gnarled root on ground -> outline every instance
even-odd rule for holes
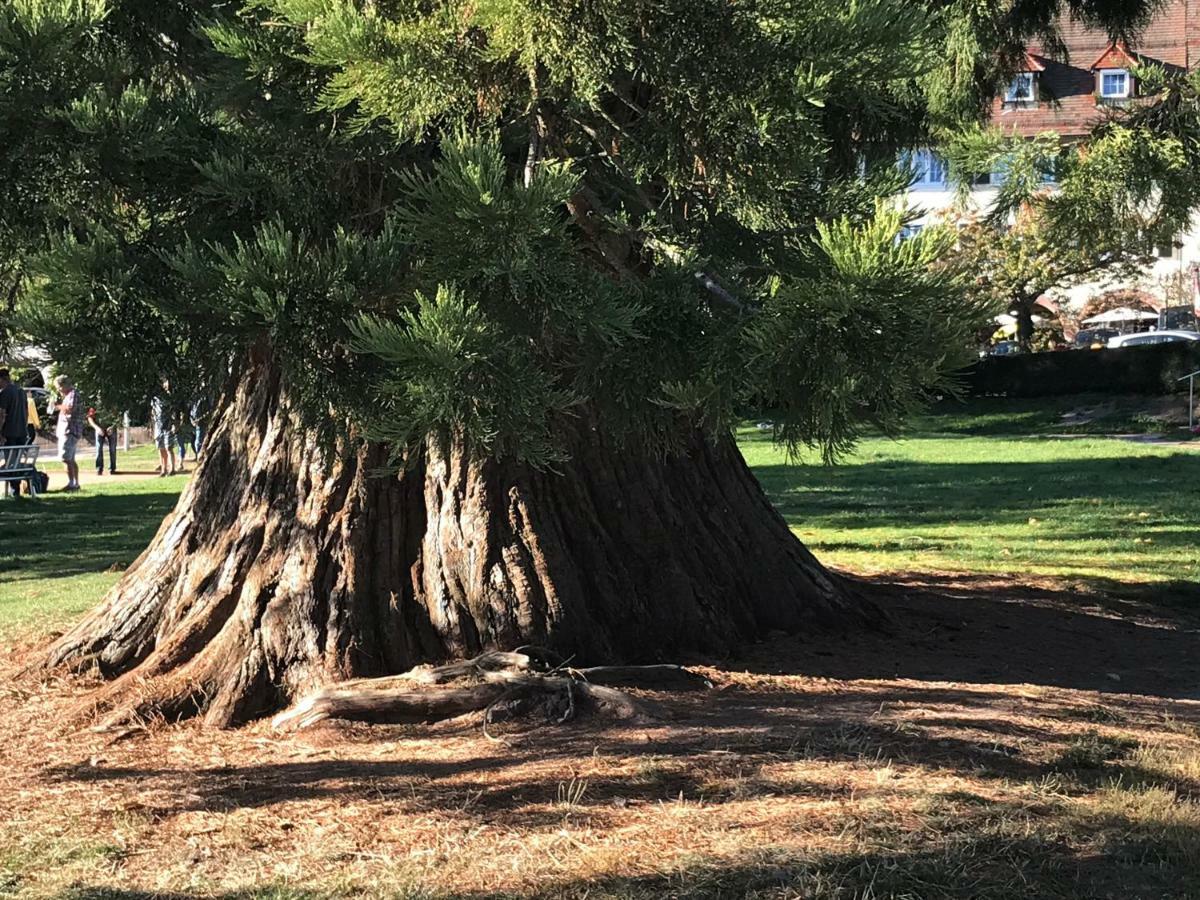
[[[545,653],[531,649],[517,652],[488,651],[472,659],[435,667],[422,666],[401,675],[353,680],[329,685],[312,693],[273,719],[273,727],[302,729],[331,718],[383,723],[432,723],[483,710],[485,727],[499,718],[541,713],[548,720],[560,725],[587,711],[625,720],[648,721],[665,717],[659,705],[618,690],[616,686],[657,690],[695,690],[712,686],[703,676],[676,665],[604,666],[576,669],[550,663]]]

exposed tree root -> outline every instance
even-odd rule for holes
[[[616,689],[612,685],[650,689],[690,690],[712,687],[706,678],[677,665],[605,666],[577,669],[552,665],[540,651],[529,650],[522,652],[486,652],[474,658],[437,667],[421,667],[400,675],[352,680],[319,689],[273,719],[273,727],[303,729],[330,718],[386,723],[431,723],[483,710],[485,727],[498,718],[540,713],[549,721],[560,724],[575,718],[582,710],[625,720],[647,721],[665,717],[659,706]]]

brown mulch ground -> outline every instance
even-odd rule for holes
[[[428,728],[327,723],[297,735],[273,733],[265,723],[233,731],[209,732],[194,724],[159,725],[118,737],[81,730],[66,714],[78,705],[84,685],[17,676],[30,648],[9,648],[0,663],[0,893],[67,898],[240,895],[255,886],[289,897],[299,885],[320,895],[480,896],[1065,897],[1200,897],[1200,829],[1200,621],[1179,613],[1165,589],[1121,601],[1048,582],[1017,585],[984,578],[945,576],[862,586],[893,618],[881,632],[778,637],[707,668],[714,691],[659,696],[673,717],[649,727],[580,722],[566,727],[501,731],[502,743],[484,738],[477,716]],[[1176,762],[1169,772],[1151,764],[1167,756]]]

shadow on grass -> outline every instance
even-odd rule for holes
[[[954,434],[973,436],[1008,436],[1059,433],[1104,435],[1108,434],[1159,433],[1172,431],[1175,423],[1186,422],[1186,395],[1135,395],[1079,394],[1062,397],[1030,398],[973,398],[966,401],[946,400],[936,404],[925,414],[917,416],[912,424],[914,430],[927,433]]]
[[[723,666],[730,674],[721,690],[666,696],[674,716],[651,736],[635,728],[607,728],[582,722],[550,743],[522,733],[501,756],[477,753],[432,760],[348,759],[223,767],[70,765],[44,770],[49,782],[97,782],[118,790],[136,784],[155,815],[268,806],[283,801],[385,796],[395,805],[431,801],[440,808],[459,808],[464,795],[476,796],[463,814],[535,828],[562,814],[545,809],[555,796],[553,777],[521,767],[578,757],[581,744],[607,755],[651,760],[642,769],[589,778],[588,813],[601,820],[619,799],[650,803],[686,796],[722,802],[723,759],[738,769],[729,777],[753,787],[766,760],[891,761],[904,766],[1031,783],[1055,771],[1043,751],[1062,743],[1064,735],[1046,724],[1061,720],[1068,731],[1081,721],[1134,727],[1133,718],[1161,721],[1164,699],[1200,699],[1199,630],[1159,619],[1119,618],[1103,607],[1083,609],[1078,595],[1068,591],[965,579],[927,583],[858,582],[857,587],[894,615],[890,630],[781,636],[749,648]],[[831,788],[802,781],[774,784],[766,777],[767,791],[790,796],[827,797]],[[1121,713],[1107,711],[1101,700],[1053,694],[1047,687],[1122,693]],[[411,736],[411,727],[362,728],[365,744]],[[806,679],[759,691],[753,674],[801,676]],[[1186,704],[1172,710],[1182,723],[1200,729],[1200,705]],[[331,726],[353,743],[359,726]],[[922,708],[920,720],[907,720],[903,709]],[[454,725],[475,737],[477,724]],[[1017,715],[994,715],[997,703]],[[1174,786],[1190,794],[1195,785],[1178,783]],[[1037,719],[1021,718],[1022,703]],[[1028,683],[1027,692],[1002,686]],[[1129,772],[1147,784],[1151,774]]]
[[[891,633],[779,637],[730,662],[729,671],[784,671],[865,681],[783,682],[761,691],[750,676],[738,675],[717,691],[673,697],[674,718],[653,729],[576,724],[547,741],[544,732],[513,732],[502,754],[474,750],[433,758],[346,758],[225,765],[106,764],[101,760],[43,770],[49,784],[96,783],[117,797],[136,792],[139,812],[156,821],[198,811],[221,813],[294,801],[349,804],[384,803],[389,811],[460,819],[465,825],[540,834],[560,831],[567,816],[587,830],[617,829],[629,807],[648,810],[678,802],[709,809],[745,801],[796,799],[796,832],[816,835],[810,851],[768,846],[748,857],[721,856],[705,845],[663,861],[663,875],[566,877],[520,893],[455,893],[405,875],[395,888],[377,884],[379,896],[483,900],[487,898],[659,898],[805,897],[820,900],[876,898],[1188,898],[1200,830],[1172,810],[1195,794],[1193,780],[1148,769],[1123,751],[1084,757],[1076,728],[1078,721],[1120,722],[1127,731],[1162,718],[1162,697],[1185,696],[1200,684],[1194,634],[1063,607],[1071,599],[1053,591],[1014,587],[1008,596],[983,583],[863,584],[859,587],[901,614]],[[895,789],[913,817],[880,816],[854,807],[854,780],[812,776],[830,765],[854,772],[917,771],[916,785],[944,783],[947,774],[974,781],[978,792]],[[145,893],[117,888],[83,887],[59,895],[59,900],[314,900],[355,896],[354,890],[266,886],[232,893]],[[1032,689],[1027,693],[982,683],[985,678],[1150,693],[1157,697],[1121,698],[1119,714],[1091,698]],[[375,747],[412,736],[412,728],[329,725],[339,741]],[[588,776],[578,798],[564,808],[561,788],[583,757],[630,761]],[[1104,793],[1115,779],[1123,793],[1106,808],[1083,815],[1074,795]],[[1200,708],[1186,703],[1169,709],[1200,734]],[[1015,784],[1026,786],[1020,803],[986,796]],[[1059,776],[1077,787],[1044,793],[1036,786]],[[837,817],[823,819],[813,809],[839,803]],[[477,724],[462,724],[442,737],[468,732],[478,740]],[[885,683],[868,679],[898,675],[911,680]]]
[[[127,492],[85,492],[68,496],[52,495],[35,500],[0,500],[0,521],[3,527],[0,537],[0,579],[10,581],[52,579],[126,568],[146,547],[178,499],[178,489],[155,490],[146,485]]]
[[[1023,701],[1011,691],[961,688],[951,685],[865,685],[761,691],[732,686],[699,698],[677,698],[671,722],[648,735],[635,728],[577,724],[546,742],[545,729],[508,731],[505,752],[500,756],[466,752],[444,758],[388,760],[361,758],[214,766],[143,764],[111,765],[89,761],[43,769],[46,784],[90,783],[119,796],[136,789],[141,811],[159,819],[190,813],[271,807],[282,802],[385,802],[416,815],[435,809],[470,822],[522,829],[556,828],[565,813],[555,798],[582,756],[635,760],[636,765],[587,775],[585,798],[571,806],[593,826],[602,827],[625,806],[701,800],[706,807],[763,796],[820,801],[844,799],[836,782],[809,780],[806,769],[778,774],[778,764],[844,764],[854,768],[892,767],[986,781],[1034,783],[1058,771],[1071,746],[1067,739],[1080,710],[1079,698],[1037,697],[1029,709],[1044,720],[1065,722],[1064,731],[1033,720],[994,715],[998,703],[1011,711]],[[361,730],[370,746],[411,737],[412,728],[376,726]],[[1162,705],[1125,700],[1124,706],[1151,721]],[[356,726],[329,725],[342,741],[357,734]],[[1109,778],[1124,772],[1118,759],[1104,770]],[[459,725],[463,732],[477,738],[478,724]],[[918,720],[906,715],[914,707],[923,711]],[[1061,748],[1058,757],[1047,757],[1047,748]],[[1151,773],[1144,772],[1140,783],[1150,784]]]
[[[766,796],[814,801],[851,800],[853,788],[789,776],[781,781],[769,769],[781,761],[889,765],[954,772],[975,778],[1035,780],[1052,771],[1044,764],[1022,756],[1022,743],[1005,730],[977,721],[958,730],[931,721],[932,728],[899,729],[890,721],[842,721],[847,709],[855,707],[860,717],[879,705],[878,697],[838,697],[836,704],[796,694],[772,698],[725,697],[723,710],[699,710],[684,731],[647,743],[624,730],[582,731],[549,746],[530,736],[515,740],[504,757],[463,756],[444,760],[385,761],[360,758],[205,768],[74,764],[45,770],[48,784],[95,783],[121,795],[135,785],[142,798],[138,809],[158,819],[187,813],[266,808],[285,802],[387,802],[390,809],[418,815],[431,809],[469,821],[525,830],[560,827],[565,813],[557,796],[586,739],[604,756],[636,760],[637,766],[615,774],[590,774],[585,780],[585,796],[570,809],[593,827],[604,827],[628,805],[646,807],[685,800],[709,806]],[[1047,731],[1038,742],[1057,739]],[[546,763],[562,762],[547,774]]]
[[[766,674],[792,674],[843,679],[904,679],[989,685],[1023,684],[1176,699],[1200,699],[1200,660],[1194,650],[1200,640],[1200,622],[1191,603],[1197,599],[1196,584],[1186,583],[1178,605],[1162,601],[1163,584],[1139,596],[1119,598],[1052,585],[1024,584],[995,576],[911,576],[907,578],[851,579],[854,586],[892,616],[887,631],[853,630],[832,637],[813,634],[774,640],[747,648],[732,666]]]

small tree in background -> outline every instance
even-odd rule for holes
[[[972,183],[981,173],[999,173],[1003,179],[992,208],[963,218],[955,260],[972,275],[970,293],[979,302],[1016,316],[1018,340],[1025,351],[1032,347],[1035,306],[1047,293],[1094,281],[1119,281],[1141,278],[1156,259],[1158,247],[1169,244],[1187,226],[1200,194],[1193,174],[1197,155],[1192,119],[1200,75],[1170,80],[1160,70],[1141,71],[1140,89],[1149,102],[1132,109],[1112,112],[1087,141],[1065,145],[1052,132],[1033,139],[1012,138],[992,129],[969,129],[952,137],[947,145],[951,173],[965,201]]]
[[[1137,277],[1153,260],[1153,254],[1125,245],[1101,248],[1080,246],[1076,243],[1060,240],[1048,226],[1045,215],[1034,206],[1019,212],[1011,225],[1000,225],[986,218],[974,218],[960,230],[958,260],[974,274],[970,290],[978,301],[999,312],[1006,312],[1016,317],[1018,342],[1025,352],[1032,350],[1036,330],[1034,318],[1041,300],[1050,292],[1089,282]]]

